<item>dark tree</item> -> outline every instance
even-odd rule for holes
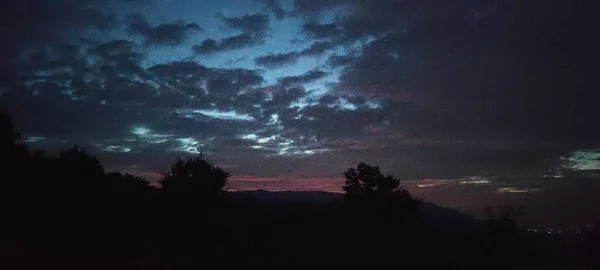
[[[356,169],[352,168],[348,169],[344,174],[346,179],[343,189],[346,193],[346,195],[353,196],[376,194],[385,195],[390,195],[397,191],[399,186],[399,180],[390,175],[385,176],[381,172],[378,166],[373,166],[363,163],[359,163]]]
[[[11,149],[15,147],[19,138],[20,140],[20,135],[14,131],[14,127],[9,115],[0,110],[0,148],[4,151]]]
[[[106,177],[109,182],[110,187],[112,192],[125,193],[130,193],[143,192],[149,190],[149,183],[144,178],[136,176],[129,174],[122,174],[118,172],[109,172]]]
[[[67,174],[67,177],[97,178],[102,177],[105,175],[104,169],[100,163],[98,159],[82,150],[80,150],[78,146],[75,146],[70,149],[65,151],[61,151],[57,160],[59,165],[62,172]]]
[[[171,166],[170,171],[164,174],[163,178],[160,182],[164,191],[168,193],[201,195],[207,198],[213,198],[217,196],[221,193],[228,182],[229,173],[209,162],[204,159],[201,155],[184,159],[178,158]]]
[[[28,150],[22,142],[22,138],[21,134],[15,131],[13,123],[11,117],[2,110],[0,108],[0,168],[4,169],[9,169],[24,158],[28,157]]]

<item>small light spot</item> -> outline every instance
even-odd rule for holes
[[[243,134],[242,139],[251,140],[257,140],[259,137],[255,134],[246,134],[248,135],[244,135]]]
[[[131,148],[127,146],[115,145],[109,145],[105,147],[104,146],[103,151],[117,153],[127,153],[131,152],[132,149]]]
[[[271,125],[278,124],[280,122],[279,119],[279,115],[277,114],[273,114],[270,116],[270,120],[268,124]]]
[[[379,109],[383,107],[382,105],[376,102],[372,101],[367,101],[365,104],[366,107],[370,109]]]
[[[197,147],[201,145],[199,143],[196,139],[188,137],[189,138],[178,138],[177,140],[180,144],[181,145],[174,150],[179,151],[194,154],[199,154],[200,152]]]
[[[134,127],[132,133],[139,136],[143,136],[148,135],[151,131],[151,130],[145,127],[141,126],[139,127]]]
[[[226,120],[247,121],[254,121],[255,119],[251,116],[247,114],[240,114],[235,111],[228,111],[208,110],[195,110],[192,112],[202,114],[206,116],[218,119]]]
[[[26,143],[38,143],[46,139],[44,138],[46,137],[36,136],[29,136],[24,139],[25,144]]]
[[[527,188],[509,187],[503,187],[505,188],[500,188],[499,187],[498,192],[503,193],[526,193],[542,191],[544,189],[538,188]]]
[[[259,143],[263,144],[268,142],[272,140],[274,140],[278,137],[275,135],[272,136],[264,138],[260,138],[256,140]]]

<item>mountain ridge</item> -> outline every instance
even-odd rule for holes
[[[235,199],[250,199],[261,205],[277,208],[284,208],[291,205],[304,205],[314,207],[324,207],[331,204],[342,203],[344,195],[342,194],[323,191],[271,191],[261,189],[257,190],[235,191],[227,192]],[[446,229],[471,229],[481,227],[485,221],[457,210],[440,206],[429,202],[420,202],[419,207],[422,214],[425,218],[436,222]]]

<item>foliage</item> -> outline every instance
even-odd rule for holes
[[[9,115],[5,113],[0,109],[0,171],[6,173],[10,170],[14,170],[16,165],[15,162],[19,162],[29,154],[27,148],[23,145],[21,140],[22,138],[21,134],[15,131],[14,126]]]
[[[16,133],[12,122],[9,115],[0,110],[0,149],[5,150],[16,146],[18,139],[20,139],[20,134]]]
[[[390,195],[397,191],[399,184],[399,180],[390,175],[385,176],[380,171],[379,167],[368,165],[364,163],[359,163],[356,169],[352,168],[348,169],[344,174],[346,179],[343,189],[347,195],[354,196],[377,194],[380,195]]]
[[[58,166],[60,166],[63,172],[67,172],[70,176],[75,177],[99,177],[104,175],[104,169],[97,158],[95,158],[79,148],[79,146],[75,146],[70,149],[65,151],[60,152],[57,160]]]
[[[221,193],[228,183],[229,173],[209,162],[204,159],[202,155],[186,158],[184,159],[178,158],[171,166],[169,171],[165,173],[163,178],[160,182],[164,191],[168,193],[188,194],[192,194],[209,197],[216,197]]]

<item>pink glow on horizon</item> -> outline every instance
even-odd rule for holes
[[[233,191],[263,190],[272,191],[322,191],[336,193],[342,193],[342,187],[344,183],[344,178],[284,178],[278,177],[270,178],[247,176],[232,176],[229,182],[229,186],[228,190]]]
[[[283,180],[285,178],[271,177],[259,177],[248,175],[234,175],[229,178],[229,182],[243,181],[252,182],[267,182]]]
[[[145,171],[141,170],[135,170],[131,169],[129,170],[125,170],[122,172],[140,177],[141,177],[148,181],[151,186],[160,187],[160,181],[164,175],[160,172]]]
[[[485,192],[471,192],[465,193],[464,185],[461,185],[459,180],[455,179],[423,179],[421,180],[407,180],[401,181],[401,187],[406,189],[414,196],[444,206],[462,210],[468,209],[490,199],[494,199],[493,193],[499,194],[500,193],[491,191],[492,195]],[[227,190],[232,191],[244,191],[263,190],[275,192],[286,191],[318,191],[342,194],[345,178],[331,178],[325,177],[321,178],[317,177],[311,178],[275,177],[261,177],[249,175],[234,175],[229,178],[229,184]],[[159,180],[163,177],[162,173],[137,170],[129,170],[125,172],[146,178],[152,186],[160,187]]]

